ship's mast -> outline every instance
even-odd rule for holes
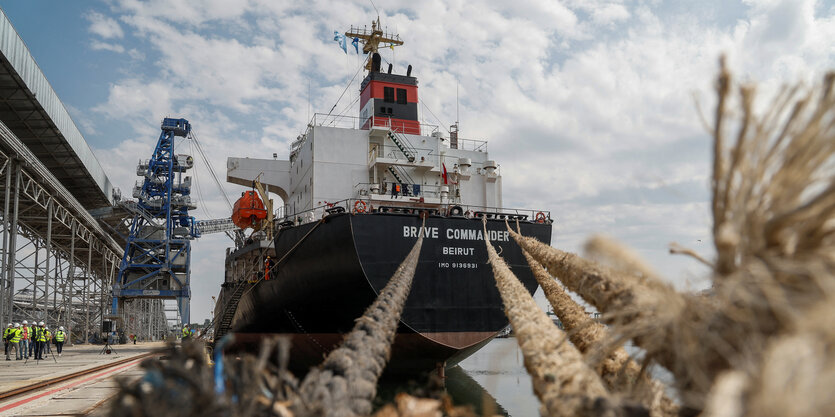
[[[365,66],[366,70],[371,71],[372,59],[373,54],[378,52],[381,43],[383,48],[403,45],[404,43],[397,34],[388,33],[383,31],[380,22],[379,15],[376,21],[372,21],[370,32],[366,27],[361,28],[352,26],[349,31],[345,33],[346,37],[351,39],[358,38],[363,44],[363,53],[369,55]]]

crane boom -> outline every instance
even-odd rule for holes
[[[223,218],[219,219],[199,220],[195,221],[195,234],[198,236],[217,233],[230,232],[238,230],[238,228],[234,223],[231,218]]]
[[[253,182],[254,187],[256,188],[267,210],[267,216],[261,224],[259,229],[266,229],[266,236],[267,240],[272,240],[273,234],[274,215],[273,212],[273,200],[269,196],[267,192],[257,177]]]

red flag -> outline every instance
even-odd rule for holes
[[[442,163],[442,170],[443,168],[442,176],[444,180],[444,181],[445,186],[448,182],[448,177],[447,170],[445,166],[446,165]]]

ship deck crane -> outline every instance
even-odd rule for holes
[[[253,186],[257,189],[266,209],[266,218],[261,223],[258,229],[254,231],[265,230],[267,240],[272,240],[274,228],[274,206],[273,199],[269,198],[269,195],[265,188],[259,179],[261,174],[253,180]]]

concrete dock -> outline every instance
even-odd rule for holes
[[[0,361],[0,394],[58,377],[70,375],[99,366],[111,364],[124,360],[129,360],[121,364],[47,386],[0,401],[0,416],[34,416],[103,415],[107,410],[106,402],[116,393],[117,384],[114,377],[138,378],[141,374],[141,369],[137,365],[144,359],[143,355],[163,347],[163,342],[136,343],[138,344],[114,345],[112,354],[102,354],[103,345],[78,345],[65,348],[62,356],[58,357],[53,345],[52,350],[54,356],[48,353],[42,361],[25,360]]]

